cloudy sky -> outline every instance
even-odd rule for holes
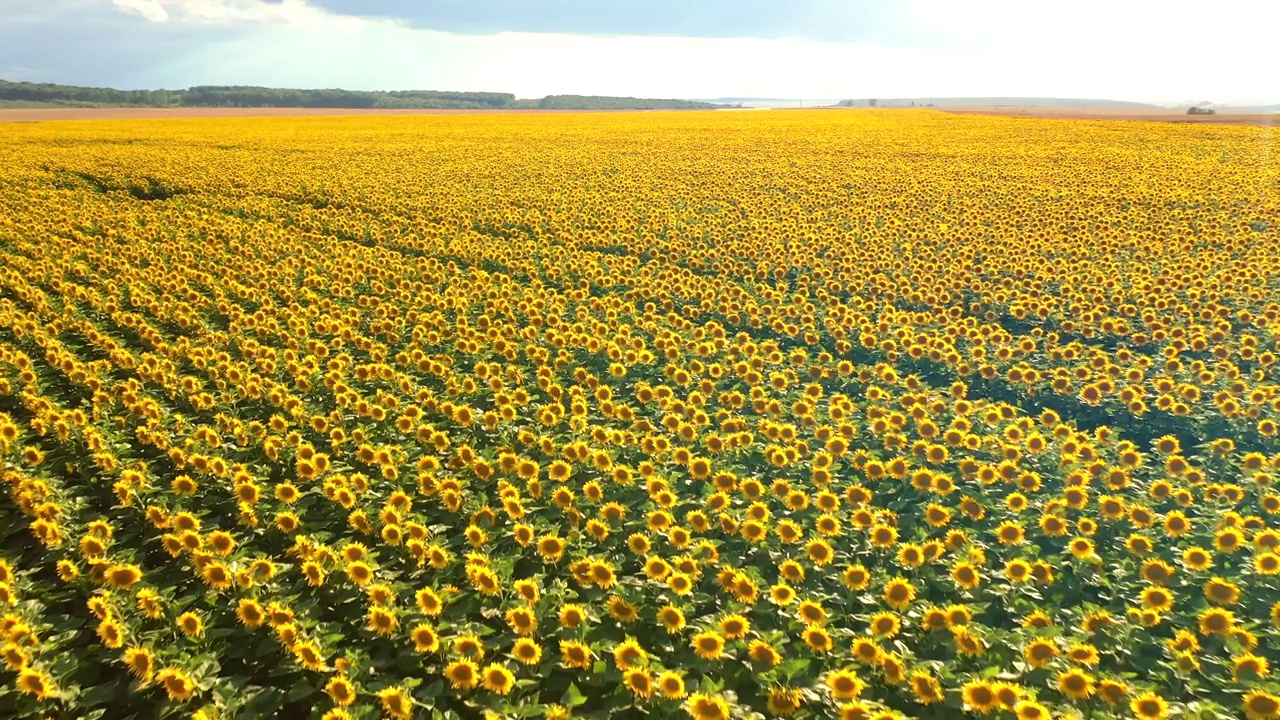
[[[738,97],[799,98],[993,96],[1053,96],[1165,101],[1278,102],[1274,30],[1280,26],[1280,0],[694,0],[0,0],[0,78],[127,88],[185,87],[200,84],[250,84],[276,86],[503,91],[526,97],[568,93],[693,98]]]

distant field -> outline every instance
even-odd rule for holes
[[[0,102],[0,122],[131,119],[277,117],[503,114],[602,112],[650,112],[654,111],[600,109],[588,110],[516,108],[510,109],[364,109],[340,108],[224,108],[202,107],[160,108],[71,108],[41,103]],[[977,114],[1036,118],[1126,120],[1269,126],[1280,126],[1280,113],[1258,113],[1230,112],[1213,115],[1187,115],[1185,110],[1153,110],[1149,108],[1013,107],[983,107],[928,108],[928,110],[962,114]],[[744,108],[721,109],[785,109],[781,106],[744,104]],[[814,110],[847,110],[819,106],[815,100]],[[910,110],[906,108],[882,108],[878,110]],[[853,108],[858,111],[868,111],[864,108]]]
[[[1131,120],[1146,121],[1273,126],[1280,125],[1280,113],[1220,112],[1214,115],[1188,115],[1185,109],[1115,108],[1047,107],[1017,107],[996,106],[992,107],[970,107],[938,108],[947,112],[963,114],[979,114],[1024,117],[1067,119]]]
[[[56,109],[85,109],[81,107],[72,108],[64,104],[48,102],[20,100],[0,100],[0,111],[13,110]]]

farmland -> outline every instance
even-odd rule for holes
[[[1280,169],[1276,127],[1032,119],[897,110],[871,111],[225,118],[9,124],[0,136],[0,715],[39,718],[570,718],[1114,718],[1280,718],[1280,489]]]

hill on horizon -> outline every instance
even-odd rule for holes
[[[1028,97],[942,97],[928,98],[918,97],[916,98],[887,98],[874,100],[876,107],[907,107],[914,106],[953,107],[976,106],[1034,107],[1071,107],[1158,108],[1163,106],[1142,102],[1096,99]],[[870,107],[873,101],[869,99],[851,99],[839,101],[838,107]]]

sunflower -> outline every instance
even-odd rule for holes
[[[1091,558],[1095,556],[1094,543],[1087,538],[1077,537],[1069,541],[1068,548],[1071,554],[1077,558],[1082,559]]]
[[[646,662],[649,657],[641,645],[633,638],[628,637],[616,646],[613,653],[616,667],[620,670],[626,670]]]
[[[751,626],[750,622],[747,618],[740,614],[735,613],[726,616],[719,621],[720,633],[727,639],[739,639],[745,636],[750,630]]]
[[[861,694],[864,684],[853,670],[839,670],[827,674],[826,685],[830,690],[833,697],[839,700],[845,700],[855,698]]]
[[[1214,539],[1214,545],[1220,553],[1229,554],[1239,550],[1244,543],[1244,536],[1239,529],[1228,527],[1217,532]]]
[[[997,702],[1000,707],[1006,710],[1013,711],[1023,696],[1023,690],[1018,686],[1008,682],[997,682],[992,685],[992,689],[996,697]]]
[[[391,636],[399,627],[399,621],[394,611],[381,607],[373,607],[366,613],[367,626],[369,630],[380,636]]]
[[[1270,551],[1258,553],[1254,559],[1254,569],[1261,575],[1273,575],[1280,574],[1280,554]]]
[[[558,562],[563,555],[566,548],[565,541],[558,537],[554,536],[544,536],[538,540],[537,549],[544,562],[551,563]]]
[[[512,653],[513,657],[519,662],[526,665],[536,665],[540,660],[542,656],[542,648],[536,642],[529,638],[518,638],[513,646]]]
[[[647,669],[637,668],[633,668],[626,670],[623,674],[624,682],[630,691],[638,698],[648,698],[653,692],[653,677]]]
[[[704,631],[695,634],[691,641],[691,645],[698,656],[705,660],[715,660],[720,659],[724,652],[725,638],[720,634],[714,631]]]
[[[874,665],[878,663],[881,657],[882,650],[878,644],[873,640],[868,638],[857,638],[852,642],[851,651],[854,659],[860,663],[866,665]]]
[[[872,527],[869,533],[870,540],[875,547],[884,548],[891,548],[897,544],[898,532],[896,528],[886,525],[877,525]]]
[[[1010,582],[1017,583],[1024,583],[1031,579],[1032,567],[1030,563],[1020,558],[1015,558],[1006,563],[1004,572],[1006,577]]]
[[[523,607],[516,607],[507,612],[505,618],[512,631],[518,635],[525,636],[530,636],[537,629],[538,623],[537,617],[531,608]]]
[[[870,573],[864,566],[858,564],[849,566],[845,569],[842,575],[842,582],[851,590],[857,591],[866,588],[870,581]]]
[[[961,689],[961,693],[964,704],[969,711],[984,715],[989,713],[997,707],[998,701],[994,688],[987,681],[974,679],[964,684]]]
[[[1233,605],[1239,602],[1240,596],[1240,590],[1236,584],[1219,577],[1213,577],[1205,584],[1203,591],[1205,598],[1214,604],[1226,606]]]
[[[954,630],[958,627],[964,626],[968,624],[972,621],[972,613],[969,608],[963,605],[954,604],[949,606],[945,609],[946,617],[946,621],[948,629]]]
[[[1274,720],[1280,717],[1280,698],[1268,692],[1258,690],[1253,690],[1244,695],[1243,704],[1248,720]]]
[[[178,617],[176,622],[180,631],[189,638],[198,638],[203,636],[205,628],[202,618],[194,612],[185,612]]]
[[[905,682],[907,678],[906,673],[906,667],[902,658],[895,654],[886,652],[881,654],[879,662],[880,666],[885,682],[891,685],[899,685]]]
[[[414,644],[415,651],[422,653],[433,653],[437,651],[439,647],[439,636],[436,630],[430,624],[422,623],[415,626],[410,632],[410,638]]]
[[[1029,700],[1022,700],[1015,705],[1013,710],[1018,720],[1049,720],[1050,714],[1047,708],[1037,702]]]
[[[190,698],[196,691],[196,685],[185,672],[177,668],[168,667],[161,670],[156,674],[155,679],[165,690],[170,700],[175,701],[184,701]]]
[[[1083,700],[1092,696],[1096,688],[1096,682],[1094,677],[1079,669],[1073,668],[1057,674],[1056,680],[1057,687],[1063,695],[1073,700]]]
[[[1129,706],[1134,715],[1141,720],[1161,720],[1167,716],[1168,708],[1167,702],[1158,695],[1152,692],[1147,692],[1132,698]]]
[[[1172,592],[1163,587],[1148,587],[1141,592],[1140,597],[1140,602],[1144,608],[1156,611],[1162,613],[1167,613],[1172,609],[1174,601],[1174,596]]]
[[[1009,521],[1005,521],[998,526],[996,530],[996,536],[1000,543],[1006,545],[1017,545],[1022,544],[1025,534],[1023,525]]]
[[[509,694],[514,686],[515,680],[511,671],[504,665],[492,663],[485,666],[481,672],[482,684],[485,689],[493,693],[501,695]]]
[[[934,677],[925,671],[916,671],[910,675],[910,684],[912,692],[918,702],[927,705],[941,702],[944,698],[942,687]]]
[[[613,619],[625,624],[635,622],[639,616],[639,608],[634,605],[623,598],[615,595],[609,598],[606,604],[608,612]]]
[[[754,663],[768,667],[776,667],[781,661],[781,654],[766,641],[757,639],[752,641],[748,647],[748,656]]]
[[[325,657],[317,644],[312,641],[297,642],[291,649],[296,659],[301,666],[309,670],[316,671],[321,670],[325,665]]]
[[[107,570],[105,576],[106,582],[114,588],[128,590],[142,578],[142,571],[137,565],[127,564],[111,565]]]
[[[150,680],[154,673],[155,656],[148,648],[132,647],[123,652],[122,659],[129,669],[130,673],[141,680],[146,681]],[[19,667],[11,667],[11,669],[19,669]]]
[[[952,512],[949,508],[935,503],[932,503],[925,507],[925,520],[931,527],[938,528],[945,527],[951,520],[952,516]]]
[[[871,706],[863,701],[855,700],[843,704],[839,707],[840,713],[840,720],[869,720],[873,717]]]
[[[1045,639],[1034,639],[1025,645],[1023,649],[1023,654],[1028,663],[1036,668],[1042,668],[1049,664],[1058,654],[1057,646],[1051,640]]]
[[[802,633],[802,638],[806,645],[813,651],[817,653],[827,653],[833,648],[833,642],[831,636],[826,630],[816,625],[812,625],[805,628]]]
[[[443,602],[438,593],[433,588],[422,588],[415,593],[415,601],[419,609],[425,614],[429,616],[435,616],[439,615],[443,608]]]
[[[797,616],[803,624],[810,625],[820,624],[826,621],[827,613],[819,602],[810,600],[804,600],[799,603],[796,610]]]
[[[659,581],[663,581],[671,574],[672,570],[668,562],[662,558],[657,556],[650,556],[645,562],[643,571],[649,578]]]
[[[346,573],[349,579],[355,584],[362,587],[369,584],[373,580],[374,574],[372,567],[367,563],[362,561],[357,561],[346,564]]]
[[[334,704],[342,707],[346,707],[352,704],[356,700],[357,694],[354,685],[345,677],[340,675],[332,678],[325,686],[325,690]]]
[[[923,629],[930,631],[938,631],[947,629],[948,623],[948,618],[945,610],[936,606],[929,606],[921,614],[920,624]]]
[[[108,618],[102,621],[97,628],[97,634],[105,647],[112,649],[117,649],[123,645],[124,639],[124,627],[112,617],[108,615]]]
[[[411,717],[413,713],[413,702],[410,695],[405,689],[397,686],[382,689],[377,693],[384,712],[389,716],[398,720],[403,720]]]
[[[967,590],[975,590],[981,583],[982,579],[981,575],[976,566],[968,562],[960,562],[951,570],[951,576],[956,585],[961,588]],[[888,590],[886,590],[886,601],[889,602],[888,595]]]
[[[889,638],[896,636],[900,632],[901,622],[899,618],[896,614],[888,612],[880,612],[873,615],[869,622],[869,628],[874,635]]]
[[[730,710],[726,701],[719,696],[700,693],[695,693],[689,697],[685,706],[688,713],[692,716],[693,720],[730,720]]]
[[[445,677],[449,682],[451,687],[455,690],[469,690],[474,688],[478,685],[480,678],[479,666],[473,661],[468,659],[462,659],[451,662],[447,665],[444,672]]]
[[[771,715],[785,717],[792,715],[799,709],[803,701],[800,689],[783,686],[775,686],[769,690],[767,698],[767,709]]]
[[[1074,663],[1088,667],[1093,667],[1097,665],[1099,661],[1099,654],[1097,649],[1093,645],[1086,643],[1075,643],[1070,646],[1067,651],[1067,657]]]
[[[685,684],[682,676],[676,671],[667,670],[660,673],[656,681],[656,685],[660,694],[667,699],[679,699],[685,697],[686,693]]]
[[[813,539],[806,544],[806,552],[813,563],[820,568],[830,564],[834,556],[833,550],[830,544],[826,541],[822,539]]]
[[[1148,559],[1142,564],[1141,574],[1144,580],[1149,583],[1157,585],[1165,585],[1175,573],[1174,567],[1163,560],[1159,559]]]
[[[586,610],[581,606],[574,604],[567,604],[561,607],[558,616],[559,623],[563,628],[572,629],[576,628],[586,621],[587,617]]]
[[[677,607],[670,605],[666,605],[658,610],[657,617],[659,621],[669,634],[677,634],[684,628],[686,623],[684,613]]]
[[[693,578],[688,574],[677,572],[673,572],[667,578],[667,586],[678,596],[684,597],[689,595],[693,592],[694,586]]]
[[[1036,629],[1050,627],[1052,624],[1052,620],[1044,611],[1037,609],[1023,618],[1021,622],[1022,627],[1027,628],[1034,628]]]
[[[562,665],[567,668],[580,669],[588,669],[591,665],[592,654],[589,648],[585,645],[579,642],[571,641],[562,641],[560,644],[561,660]]]
[[[886,584],[882,596],[887,605],[896,610],[901,610],[907,607],[916,596],[916,589],[907,579],[899,577],[895,577]]]
[[[979,656],[984,654],[986,648],[982,640],[968,631],[968,630],[962,627],[953,630],[953,638],[958,650],[962,655],[969,656]]]
[[[1250,653],[1245,653],[1231,658],[1233,679],[1238,683],[1243,678],[1266,678],[1269,674],[1269,663],[1266,658]]]
[[[1200,631],[1201,635],[1228,635],[1235,626],[1235,616],[1231,611],[1220,608],[1207,608],[1198,615]]]
[[[1197,547],[1191,547],[1183,551],[1182,556],[1182,560],[1185,567],[1190,570],[1200,572],[1204,571],[1212,567],[1213,559],[1211,553],[1203,548]]]
[[[778,583],[770,588],[770,601],[775,604],[781,606],[786,606],[794,602],[796,595],[795,589],[783,583]]]
[[[1200,663],[1198,658],[1193,654],[1189,652],[1174,652],[1174,661],[1180,673],[1185,674],[1190,674],[1200,670]]]
[[[453,641],[452,649],[455,654],[465,657],[468,657],[478,661],[484,657],[486,653],[483,642],[476,635],[465,635],[457,638]]]

